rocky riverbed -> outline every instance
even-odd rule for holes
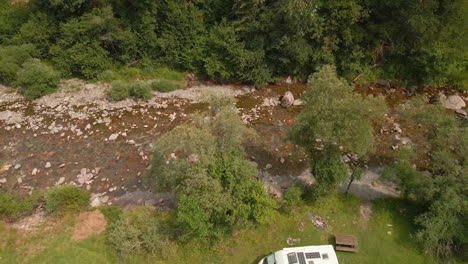
[[[246,124],[255,128],[261,137],[259,142],[246,147],[253,161],[257,163],[260,169],[276,174],[286,174],[291,177],[305,169],[304,158],[298,159],[293,152],[293,146],[283,141],[287,124],[300,110],[300,100],[292,101],[287,108],[280,107],[280,96],[290,90],[297,98],[304,90],[304,84],[276,86],[257,91],[253,87],[232,85],[200,85],[168,93],[155,93],[152,99],[146,102],[129,99],[118,102],[112,102],[107,95],[108,84],[87,84],[78,80],[67,80],[60,91],[31,102],[24,99],[6,87],[0,87],[0,185],[2,189],[13,189],[25,193],[30,193],[35,189],[42,189],[57,185],[70,183],[80,186],[93,194],[93,205],[106,204],[147,204],[163,206],[170,203],[170,194],[153,194],[143,183],[143,177],[151,165],[152,142],[162,134],[187,120],[191,113],[204,110],[207,106],[199,101],[202,92],[209,90],[230,93],[238,98],[239,113]],[[265,181],[274,186],[280,184],[271,176],[265,174]]]
[[[276,195],[281,197],[281,191],[298,180],[310,185],[314,180],[307,168],[306,156],[295,146],[285,141],[286,131],[302,108],[302,103],[299,99],[306,87],[303,83],[274,85],[258,90],[248,86],[232,85],[199,85],[167,93],[154,92],[153,98],[147,102],[130,99],[118,102],[111,101],[106,92],[110,85],[104,83],[88,84],[76,79],[64,81],[61,91],[31,102],[24,99],[8,88],[0,86],[0,189],[13,190],[26,194],[38,189],[69,183],[78,185],[92,193],[92,206],[101,204],[129,206],[138,205],[150,205],[166,208],[172,205],[171,195],[167,193],[153,193],[143,183],[143,179],[151,164],[152,143],[161,135],[187,120],[192,113],[205,110],[208,106],[200,102],[200,95],[207,90],[230,93],[238,99],[237,106],[242,120],[256,131],[259,136],[257,141],[246,146],[249,157],[258,166],[260,178],[268,189]],[[387,115],[378,140],[382,150],[372,166],[367,170],[362,180],[354,183],[350,191],[370,200],[381,195],[398,195],[397,187],[390,184],[377,184],[381,160],[386,151],[392,151],[402,146],[412,144],[415,139],[402,129],[396,117]],[[463,99],[448,97],[442,98],[451,109],[457,104],[459,114],[463,114]],[[402,91],[393,89],[388,97],[405,98]],[[349,162],[353,156],[343,156],[343,162]]]

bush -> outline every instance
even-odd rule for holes
[[[123,68],[118,71],[119,75],[120,78],[124,80],[133,80],[142,75],[140,69],[131,67],[129,68]]]
[[[150,85],[146,83],[141,82],[137,82],[133,84],[132,83],[130,90],[130,95],[141,99],[148,100],[152,97]]]
[[[284,208],[287,210],[300,206],[304,204],[304,201],[302,197],[304,193],[304,192],[301,186],[294,184],[296,185],[291,185],[284,194],[283,199],[284,204]]]
[[[123,210],[119,207],[115,206],[102,206],[104,207],[100,207],[99,209],[105,217],[109,224],[114,223],[121,219],[123,214]]]
[[[112,87],[110,91],[110,95],[113,100],[118,101],[123,100],[129,97],[131,88],[127,83],[119,81],[112,83]]]
[[[15,46],[10,46],[0,47],[0,81],[5,83],[10,84],[16,79],[17,72],[21,69],[21,65],[27,60],[32,58],[32,56],[37,54],[34,45],[30,44]]]
[[[163,92],[167,92],[174,91],[174,90],[182,88],[182,85],[175,81],[173,81],[164,79],[162,80],[155,81],[151,83],[151,88],[156,91]]]
[[[161,251],[164,245],[167,240],[164,235],[160,233],[160,223],[154,214],[150,209],[142,207],[130,212],[123,214],[119,220],[109,225],[107,235],[108,241],[112,248],[124,257],[128,257],[142,252],[157,253]]]
[[[39,202],[39,199],[43,193],[37,192],[30,196],[24,199],[21,199],[17,196],[6,192],[0,191],[0,216],[3,216],[7,218],[15,218],[30,212],[32,212]]]
[[[90,194],[87,192],[74,185],[65,185],[61,186],[53,187],[47,191],[45,195],[46,205],[45,207],[47,211],[52,212],[59,212],[80,211],[84,210],[88,206],[90,199]]]
[[[154,70],[153,76],[157,78],[162,79],[178,81],[184,80],[184,74],[180,72],[170,69],[166,67],[161,67]]]
[[[60,80],[60,76],[55,70],[48,66],[44,64],[38,59],[29,59],[22,65],[22,69],[17,72],[17,77],[15,83],[19,88],[20,93],[21,93],[28,99],[32,100],[54,92],[56,91]]]
[[[102,82],[110,82],[116,79],[117,77],[115,73],[111,70],[108,70],[104,71],[97,76],[97,79]]]

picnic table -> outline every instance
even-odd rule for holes
[[[356,237],[349,235],[335,235],[335,249],[338,251],[353,252],[357,252],[359,251],[358,246],[358,241]]]

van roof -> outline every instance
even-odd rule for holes
[[[276,252],[275,255],[276,263],[279,264],[339,264],[336,254],[332,245],[322,245],[318,246],[308,246],[302,247],[284,248],[281,250]]]

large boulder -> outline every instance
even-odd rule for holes
[[[466,104],[461,96],[457,95],[451,95],[446,98],[442,100],[442,102],[445,108],[453,110],[458,110],[463,108],[467,105]]]
[[[293,105],[294,101],[294,97],[292,93],[289,91],[287,91],[283,97],[281,99],[281,106],[285,108],[287,108]]]

